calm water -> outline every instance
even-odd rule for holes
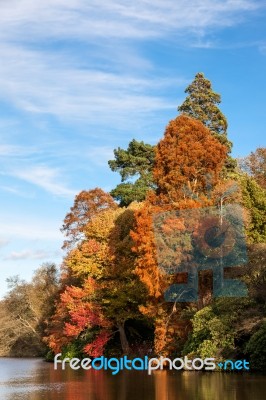
[[[192,372],[184,372],[156,371],[152,376],[148,376],[146,372],[138,371],[122,371],[116,377],[105,371],[74,371],[68,368],[64,371],[60,370],[55,371],[52,363],[46,363],[39,359],[20,359],[0,358],[0,400],[88,400],[183,400],[266,400],[266,376],[229,374]]]

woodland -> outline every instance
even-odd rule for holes
[[[218,360],[247,358],[253,371],[266,371],[266,148],[260,147],[241,160],[231,157],[232,144],[227,137],[228,123],[219,106],[222,97],[213,91],[211,82],[199,72],[185,91],[186,97],[175,118],[167,124],[162,138],[155,146],[133,139],[126,149],[118,148],[114,150],[114,158],[108,162],[110,169],[121,175],[121,183],[108,193],[98,187],[82,191],[76,195],[73,205],[65,217],[62,228],[65,238],[63,245],[65,256],[59,271],[55,264],[46,263],[37,268],[30,282],[26,282],[15,276],[8,279],[9,291],[0,303],[0,356],[42,356],[51,361],[59,351],[66,357],[131,356],[214,357]],[[224,262],[222,281],[237,279],[246,287],[246,294],[239,296],[236,290],[214,294],[214,268],[209,261],[211,257],[220,260],[227,260],[240,235],[243,250],[234,250],[234,262]],[[218,226],[224,211],[237,204],[241,211],[238,227]],[[193,267],[197,272],[197,287],[193,297],[183,297],[179,289],[188,287],[189,272]],[[214,216],[202,218],[203,210],[212,210]],[[161,216],[161,225],[156,227],[154,222],[157,216]],[[228,245],[228,258],[220,256]],[[205,265],[211,266],[198,269],[199,260]],[[236,232],[241,224],[243,232]]]

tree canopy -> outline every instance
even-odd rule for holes
[[[44,355],[47,351],[47,347],[44,345],[43,340],[49,319],[54,311],[54,303],[58,293],[59,288],[58,281],[58,272],[55,264],[46,263],[35,271],[30,283],[23,281],[17,276],[8,279],[9,292],[4,299],[0,301],[0,321],[1,325],[0,336],[0,355],[9,356],[37,356]]]
[[[112,171],[119,172],[121,179],[121,183],[114,189],[110,193],[115,199],[119,201],[121,206],[127,206],[133,201],[143,201],[148,190],[154,187],[152,176],[152,172],[155,154],[154,153],[155,146],[133,139],[129,144],[127,150],[121,149],[119,146],[114,152],[115,159],[108,161],[108,163]]]
[[[79,242],[84,238],[84,230],[87,224],[91,219],[95,215],[104,210],[110,208],[115,209],[117,206],[110,194],[106,193],[100,188],[96,188],[88,191],[82,191],[75,197],[74,204],[71,208],[69,213],[65,217],[62,229],[62,231],[67,238],[64,243],[63,248],[67,248],[75,246]]]
[[[165,194],[169,203],[177,201],[184,197],[188,188],[194,193],[198,195],[207,191],[207,179],[211,180],[213,187],[217,182],[226,157],[226,147],[219,142],[201,122],[184,115],[181,115],[169,123],[165,131],[164,137],[157,145],[154,172],[154,178],[158,188],[156,193]]]
[[[249,175],[264,189],[266,189],[266,148],[260,147],[261,148],[257,148],[255,152],[251,152],[248,156],[240,160],[239,159],[240,168]]]

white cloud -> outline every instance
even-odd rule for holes
[[[3,256],[3,260],[10,260],[14,261],[21,260],[51,260],[56,258],[56,259],[62,255],[60,251],[39,250],[25,250],[17,252],[15,251],[4,257]]]
[[[57,196],[68,197],[73,197],[78,192],[68,188],[62,184],[62,178],[59,170],[51,168],[47,166],[32,166],[22,169],[18,169],[11,172],[10,173],[12,176],[23,180],[27,182],[35,185],[43,189],[52,194]]]
[[[62,120],[86,121],[92,126],[100,125],[117,127],[124,129],[128,124],[128,117],[137,124],[139,120],[160,110],[177,108],[174,104],[160,93],[174,86],[184,85],[188,82],[183,79],[158,79],[158,71],[153,71],[152,63],[137,50],[139,39],[164,37],[165,39],[196,47],[212,47],[212,42],[205,37],[206,31],[237,24],[248,13],[261,7],[263,2],[248,0],[160,0],[138,0],[134,2],[127,0],[89,0],[49,0],[42,2],[27,0],[10,0],[1,3],[0,24],[0,56],[3,61],[0,65],[0,95],[4,100],[29,113],[52,115]]]
[[[17,41],[19,32],[22,39],[26,37],[33,41],[35,37],[66,38],[88,40],[94,37],[115,38],[137,38],[161,36],[166,32],[181,31],[185,29],[196,31],[212,27],[228,26],[236,22],[242,12],[249,12],[262,6],[263,2],[252,0],[193,0],[189,1],[185,0],[137,0],[133,2],[129,0],[89,0],[70,0],[66,2],[61,0],[48,0],[44,2],[34,2],[30,0],[10,0],[1,5],[1,12],[0,19],[2,36],[10,38],[13,34]]]
[[[115,73],[97,70],[89,65],[85,68],[73,65],[68,65],[68,58],[64,55],[59,56],[52,53],[44,53],[21,48],[9,45],[1,47],[0,54],[7,62],[0,64],[0,80],[1,96],[8,99],[18,107],[32,113],[46,113],[62,118],[83,118],[97,123],[105,118],[109,119],[119,119],[118,114],[133,112],[148,112],[173,106],[152,94],[154,89],[165,88],[170,86],[183,84],[185,80],[177,79],[170,79],[142,78],[119,72]],[[16,60],[15,64],[12,60]]]

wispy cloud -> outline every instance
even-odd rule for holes
[[[227,26],[237,22],[241,17],[241,13],[249,12],[263,6],[263,2],[252,0],[193,0],[189,1],[183,0],[176,1],[166,0],[137,0],[133,2],[129,0],[112,0],[107,2],[103,0],[71,0],[67,2],[60,0],[48,0],[44,2],[34,2],[30,0],[10,0],[1,5],[1,15],[2,37],[9,37],[13,33],[17,41],[18,33],[23,33],[21,39],[26,37],[32,40],[37,37],[64,38],[75,38],[86,40],[96,37],[115,38],[138,38],[158,36],[164,35],[165,31],[180,31],[186,29],[190,29],[194,31],[211,27]]]
[[[48,0],[44,2],[34,2],[30,0],[10,0],[1,4],[0,22],[1,26],[0,41],[0,56],[3,61],[0,66],[0,96],[24,111],[30,113],[51,115],[64,120],[87,121],[92,125],[114,126],[123,128],[127,125],[129,116],[134,121],[157,111],[177,107],[162,94],[170,87],[186,84],[182,76],[178,79],[158,79],[158,72],[153,71],[152,63],[138,49],[138,44],[144,40],[162,37],[168,40],[194,47],[212,47],[212,42],[205,37],[207,32],[239,23],[247,15],[263,6],[263,2],[251,0],[178,0],[138,0],[134,2],[127,0],[96,0],[87,1],[83,0]],[[77,42],[77,50],[73,47],[70,55],[63,44],[68,40]],[[160,85],[162,95],[158,94],[158,85]]]
[[[54,169],[44,165],[42,166],[34,166],[23,169],[18,169],[11,172],[10,173],[13,177],[21,179],[27,182],[37,186],[52,194],[57,196],[70,197],[74,196],[78,192],[68,188],[62,182],[62,177],[60,172],[58,169]]]
[[[160,109],[171,108],[172,104],[154,94],[155,90],[159,88],[164,89],[173,85],[183,84],[185,80],[169,78],[159,80],[155,77],[144,77],[129,75],[125,72],[99,71],[89,64],[85,68],[80,65],[68,65],[68,59],[66,55],[56,55],[52,52],[46,53],[31,50],[9,45],[1,48],[0,53],[7,62],[0,64],[0,87],[2,96],[9,100],[19,108],[31,113],[40,113],[53,115],[60,119],[82,119],[95,123],[104,122],[108,124],[131,114],[148,113]],[[16,63],[11,61],[16,59]]]
[[[21,260],[49,260],[58,259],[63,254],[59,251],[53,251],[38,249],[40,250],[26,250],[15,252],[15,251],[4,257],[3,256],[3,260],[10,260],[14,261]]]

